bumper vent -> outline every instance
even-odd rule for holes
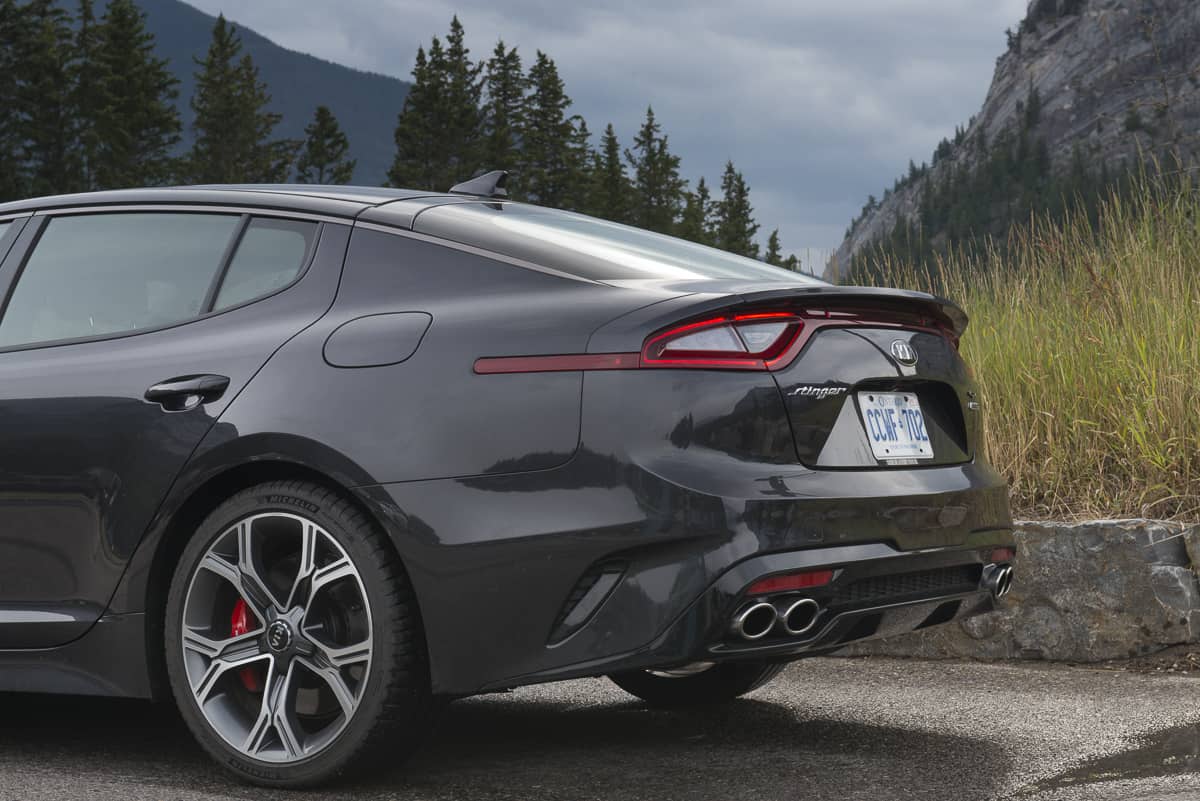
[[[617,585],[627,566],[623,561],[609,560],[592,565],[580,578],[567,596],[552,628],[549,643],[553,645],[563,641],[585,625]]]
[[[840,607],[900,600],[913,597],[945,595],[957,592],[968,592],[978,587],[981,574],[981,565],[959,565],[904,574],[879,576],[862,579],[836,589],[829,602],[829,606]]]

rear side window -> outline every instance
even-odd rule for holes
[[[1,241],[11,225],[11,221],[0,221],[0,239]]]
[[[540,264],[583,278],[600,281],[687,279],[732,279],[822,285],[822,281],[761,262],[681,239],[573,213],[515,203],[474,203],[452,203],[425,210],[416,220],[415,230]]]
[[[160,213],[116,213],[95,215],[55,217],[48,222],[16,283],[0,321],[0,347],[118,333],[172,324],[201,314],[240,217],[232,214]]]
[[[311,222],[263,218],[255,218],[248,224],[218,292],[214,309],[221,310],[273,292],[286,286],[295,280],[307,261],[315,240],[317,225]]]

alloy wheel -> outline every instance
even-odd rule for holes
[[[370,671],[373,647],[370,607],[361,575],[347,553],[324,528],[301,516],[276,511],[245,518],[215,537],[193,573],[183,603],[180,642],[187,681],[197,708],[214,732],[230,746],[251,759],[275,763],[292,763],[312,757],[331,744],[352,720],[362,698]]]

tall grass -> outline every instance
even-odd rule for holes
[[[954,253],[927,272],[894,262],[883,264],[883,283],[935,292],[960,302],[973,319],[961,346],[981,385],[986,421],[987,456],[1009,478],[1014,511],[1023,516],[1066,518],[1128,516],[1195,519],[1200,516],[1200,194],[1186,179],[1142,179],[1131,191],[1108,197],[1095,221],[1079,212],[1058,223],[1036,218],[1013,232],[1003,247],[992,243],[976,254]]]

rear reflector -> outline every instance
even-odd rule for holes
[[[820,570],[774,576],[760,580],[751,585],[747,592],[748,595],[760,595],[798,590],[828,585],[833,580],[834,570]]]
[[[1013,561],[1016,554],[1014,548],[997,548],[992,551],[990,555],[990,561],[994,563],[1004,563]]]

